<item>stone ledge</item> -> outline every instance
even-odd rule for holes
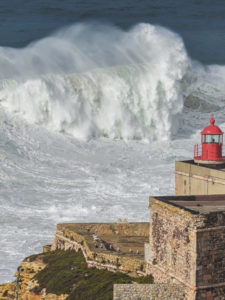
[[[182,285],[168,284],[115,284],[114,287],[113,300],[166,300],[170,299],[177,300],[184,300],[186,299],[185,294],[185,289]]]

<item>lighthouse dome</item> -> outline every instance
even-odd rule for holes
[[[214,118],[211,118],[210,121],[210,125],[204,128],[204,129],[201,133],[201,134],[206,135],[219,135],[223,134],[223,133],[219,127],[215,125],[214,126],[215,121]]]

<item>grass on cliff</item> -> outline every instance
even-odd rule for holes
[[[56,250],[56,251],[42,254],[43,261],[47,264],[46,268],[39,272],[35,277],[38,281],[40,286],[32,290],[36,293],[40,293],[43,288],[47,288],[47,293],[53,293],[58,295],[63,294],[69,294],[67,300],[72,300],[76,299],[83,300],[108,300],[113,299],[113,284],[118,283],[131,283],[134,281],[140,283],[153,283],[153,278],[150,276],[135,278],[129,276],[118,272],[114,273],[106,270],[101,270],[94,268],[88,268],[84,258],[81,252],[67,251]]]

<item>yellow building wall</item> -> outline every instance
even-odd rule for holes
[[[225,194],[225,169],[216,169],[195,164],[188,161],[184,162],[176,161],[175,164],[175,195],[190,195]]]

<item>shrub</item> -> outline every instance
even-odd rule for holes
[[[85,260],[81,251],[77,252],[73,251],[67,251],[55,250],[57,251],[48,252],[41,254],[42,260],[48,265],[33,278],[38,280],[39,285],[33,289],[33,292],[40,293],[43,288],[46,288],[46,292],[58,295],[63,294],[68,294],[67,300],[72,300],[76,299],[83,300],[113,300],[113,285],[116,283],[131,283],[135,281],[139,283],[152,283],[154,278],[150,275],[145,277],[134,278],[126,274],[118,272],[111,272],[107,270],[101,270],[94,268],[88,268]],[[119,265],[119,260],[117,262]]]

